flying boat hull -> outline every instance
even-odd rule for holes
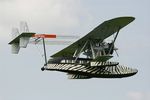
[[[127,67],[119,65],[111,66],[90,66],[82,64],[48,64],[47,68],[45,70],[57,71],[64,72],[68,73],[68,78],[73,79],[80,79],[95,78],[119,78],[128,77],[133,75],[137,73],[138,72],[137,69],[134,69]]]

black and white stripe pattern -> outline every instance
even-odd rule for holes
[[[119,64],[118,62],[90,62],[90,66],[97,66],[101,67],[108,66],[115,66]]]
[[[82,65],[76,64],[78,65],[72,64],[48,64],[47,68],[45,69],[48,70],[53,70],[65,72],[71,73],[72,74],[73,72],[76,76],[74,76],[72,75],[72,77],[78,78],[76,77],[78,74],[79,76],[78,75],[79,79],[81,77],[82,79],[82,76],[93,77],[99,77],[106,78],[104,77],[109,78],[114,78],[125,77],[133,75],[137,73],[137,70],[135,69],[133,69],[126,67],[118,65],[114,66],[108,66],[102,67],[96,66],[98,67],[88,66]]]
[[[72,74],[68,73],[67,76],[68,74],[68,79],[87,79],[92,78],[90,76],[86,76],[77,74]]]

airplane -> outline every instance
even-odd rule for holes
[[[16,28],[13,32],[13,40],[9,43],[12,47],[12,53],[17,54],[18,54],[20,48],[26,48],[28,43],[30,39],[34,38],[34,40],[35,44],[37,40],[41,39],[42,41],[44,53],[45,60],[45,64],[44,65],[41,69],[43,71],[47,70],[48,71],[58,71],[67,73],[69,79],[80,79],[101,78],[120,78],[129,77],[135,75],[138,71],[138,70],[134,68],[130,68],[125,66],[119,65],[119,62],[113,62],[109,60],[113,57],[114,50],[115,52],[119,49],[115,47],[115,42],[119,33],[119,31],[130,23],[135,20],[135,18],[130,16],[126,16],[122,17],[119,17],[115,18],[105,21],[90,32],[86,35],[62,50],[50,56],[52,57],[47,61],[46,51],[45,44],[45,38],[55,38],[58,36],[54,34],[37,34],[33,32],[29,32],[26,22],[24,25],[22,30],[23,30],[21,34],[17,34],[19,33],[17,29]],[[113,38],[111,42],[106,41],[109,37],[113,37]]]

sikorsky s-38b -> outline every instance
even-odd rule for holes
[[[62,50],[52,55],[50,59],[47,61],[45,45],[45,38],[56,38],[57,36],[58,35],[50,34],[38,34],[30,32],[29,33],[28,28],[26,24],[26,22],[21,29],[21,34],[17,34],[19,33],[17,29],[13,29],[13,37],[14,39],[9,43],[12,47],[12,53],[17,54],[18,54],[20,48],[26,48],[31,39],[36,43],[38,43],[41,39],[41,41],[43,45],[45,58],[45,63],[43,67],[41,69],[43,72],[44,70],[51,71],[58,71],[67,73],[69,79],[79,79],[100,78],[119,78],[128,77],[136,74],[139,71],[136,69],[134,69],[120,65],[119,66],[119,62],[112,62],[109,60],[113,57],[112,53],[118,49],[114,46],[115,42],[120,30],[127,25],[132,22],[135,18],[133,17],[120,17],[109,20],[105,21],[90,32],[86,35],[70,45]],[[106,39],[112,36],[113,34],[114,36],[111,42],[106,41]]]

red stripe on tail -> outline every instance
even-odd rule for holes
[[[31,37],[43,38],[56,38],[56,35],[54,34],[35,34]]]

